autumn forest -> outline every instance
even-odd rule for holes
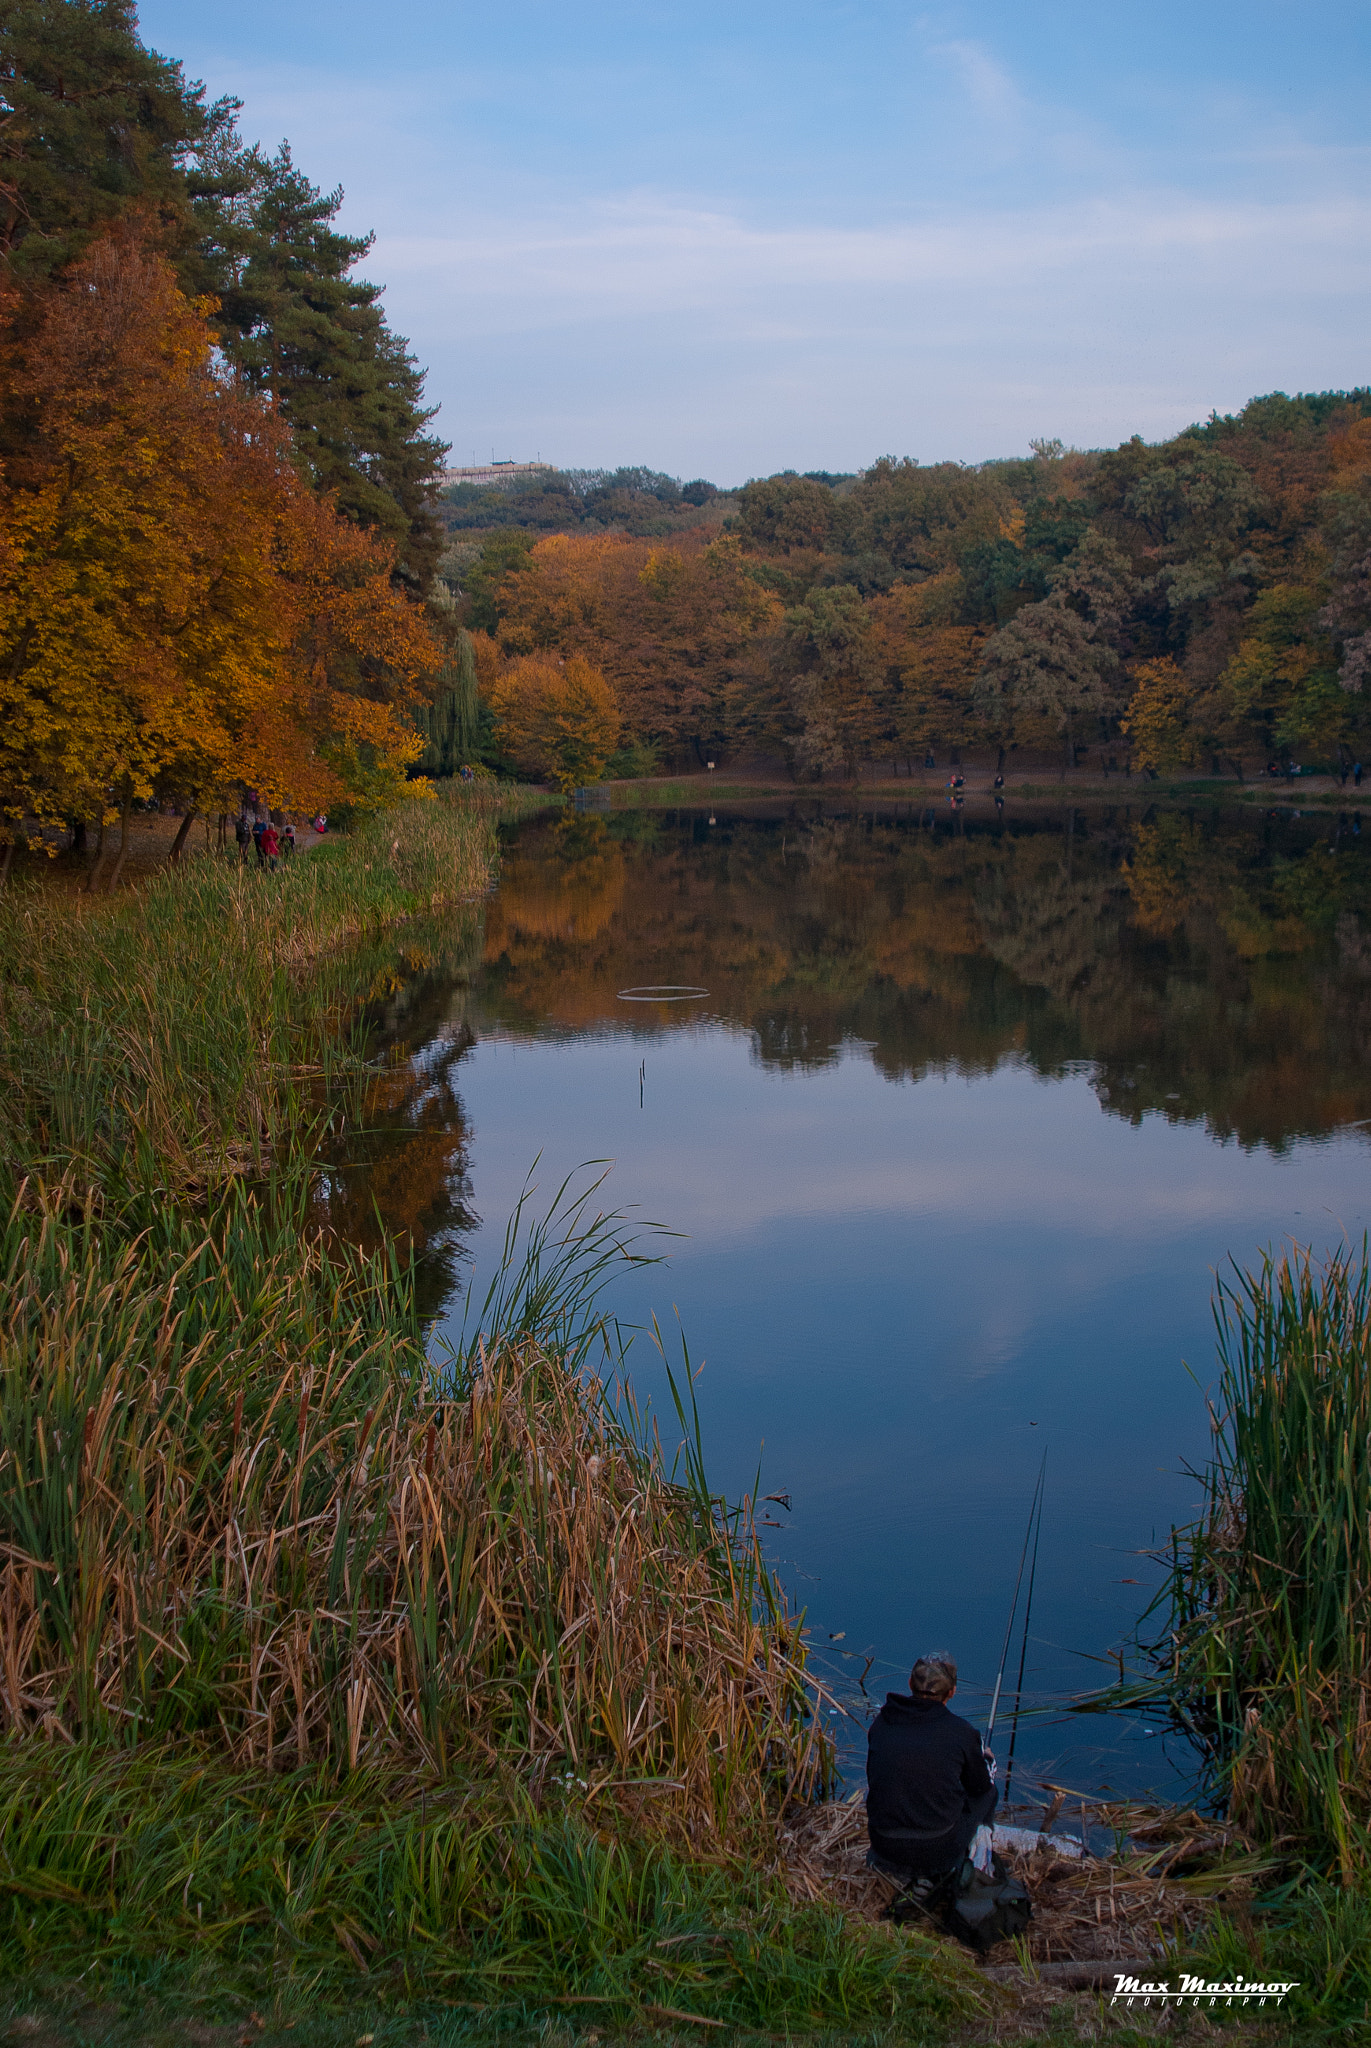
[[[421,372],[356,269],[371,244],[336,229],[342,194],[315,188],[284,143],[271,155],[241,139],[236,101],[215,102],[141,42],[131,6],[9,5],[0,79],[9,107],[0,177],[0,464],[0,823],[7,850],[37,827],[83,835],[143,803],[226,813],[247,791],[296,808],[373,811],[413,780],[495,770],[560,786],[763,756],[801,782],[917,771],[968,749],[1157,773],[1245,776],[1275,763],[1349,767],[1369,741],[1363,681],[1371,654],[1371,391],[1263,398],[1160,443],[1085,452],[1040,439],[1027,456],[976,465],[883,458],[850,475],[787,472],[728,490],[643,469],[544,472],[513,489],[442,486],[445,445],[431,431]]]
[[[1040,441],[1027,458],[969,466],[883,458],[853,477],[779,474],[727,495],[638,472],[547,479],[549,488],[517,494],[460,487],[443,502],[452,535],[438,571],[472,635],[485,698],[498,711],[557,663],[605,679],[599,760],[629,774],[763,750],[786,759],[798,780],[855,775],[868,762],[896,774],[968,748],[1029,749],[1073,762],[1087,748],[1106,766],[1244,776],[1275,762],[1348,763],[1367,745],[1367,706],[1362,690],[1371,638],[1371,391],[1254,399],[1238,417],[1215,417],[1158,446],[1134,439],[1109,452],[1083,452]],[[539,766],[523,726],[505,726],[509,751]],[[540,765],[554,769],[555,736]]]

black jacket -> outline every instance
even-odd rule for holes
[[[953,1829],[969,1801],[990,1792],[991,1783],[978,1732],[944,1705],[892,1693],[868,1731],[868,1823],[873,1842],[878,1835],[888,1842],[935,1838]]]

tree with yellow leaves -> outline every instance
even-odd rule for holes
[[[1174,660],[1167,656],[1140,664],[1132,678],[1133,692],[1120,727],[1131,743],[1134,763],[1141,769],[1164,772],[1192,765],[1197,753],[1197,736],[1191,729],[1189,713],[1192,691],[1184,675]]]
[[[519,768],[568,791],[600,777],[620,738],[621,720],[614,694],[602,673],[583,658],[534,655],[514,659],[499,674],[488,692],[498,742]]]

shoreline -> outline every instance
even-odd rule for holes
[[[1334,778],[1312,777],[1297,783],[1243,783],[1211,778],[1149,781],[1120,777],[1052,783],[1024,777],[996,792],[990,779],[969,781],[959,795],[963,802],[1011,801],[1054,806],[1081,802],[1144,805],[1161,802],[1270,810],[1350,810],[1371,807],[1371,782],[1362,790],[1340,790]],[[715,776],[666,777],[591,785],[579,796],[608,798],[607,802],[588,801],[577,808],[615,810],[666,807],[706,807],[717,802],[815,800],[953,803],[947,780],[894,779],[806,784]]]

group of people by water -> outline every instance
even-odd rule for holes
[[[279,861],[290,858],[298,848],[294,820],[282,811],[269,809],[249,796],[235,820],[235,839],[241,861],[246,865],[254,852],[257,868],[276,872]],[[320,814],[311,821],[311,829],[318,835],[327,830],[327,816]]]

